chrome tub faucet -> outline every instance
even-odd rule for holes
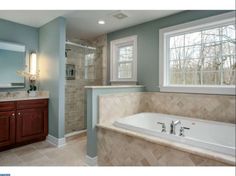
[[[166,132],[166,128],[165,123],[159,122],[156,123],[162,125],[162,131],[160,132]]]
[[[175,120],[177,121],[172,121],[170,125],[170,134],[174,134],[175,135],[176,134],[175,129],[178,124],[181,124],[180,120]]]

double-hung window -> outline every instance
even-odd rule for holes
[[[234,13],[226,13],[228,14],[219,15],[179,25],[161,29],[159,34],[160,40],[159,69],[160,91],[177,92],[204,93],[223,94],[235,94],[236,72],[236,67],[235,46],[236,42],[235,35],[235,18]]]
[[[111,61],[110,65],[111,77],[111,82],[136,82],[137,80],[137,36],[132,36],[120,39],[111,41]]]

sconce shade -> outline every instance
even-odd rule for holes
[[[36,53],[31,53],[30,58],[30,74],[32,75],[36,75],[37,73],[37,57]]]

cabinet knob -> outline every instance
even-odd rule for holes
[[[15,113],[12,113],[12,117],[15,117]]]
[[[21,115],[20,111],[18,114],[19,115]]]

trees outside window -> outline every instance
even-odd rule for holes
[[[234,85],[236,77],[235,76],[236,65],[235,58],[235,24],[230,24],[215,28],[174,36],[169,38],[169,73],[170,77],[169,82],[171,84],[196,85]]]
[[[236,74],[236,39],[235,34],[236,30],[235,23],[235,14],[231,12],[211,17],[161,29],[159,32],[159,74],[160,90],[171,92],[171,91],[178,92],[201,93],[226,94],[235,94]]]

